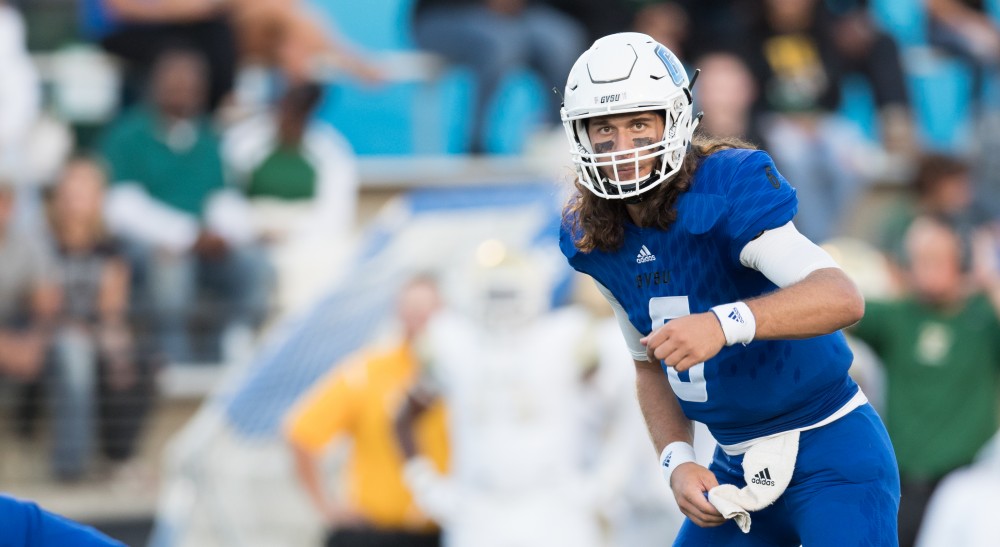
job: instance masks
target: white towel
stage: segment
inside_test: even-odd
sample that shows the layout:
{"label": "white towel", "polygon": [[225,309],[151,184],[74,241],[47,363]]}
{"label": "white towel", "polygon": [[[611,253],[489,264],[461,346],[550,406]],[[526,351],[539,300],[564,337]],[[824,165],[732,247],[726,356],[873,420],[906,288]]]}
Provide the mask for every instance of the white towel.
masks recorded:
{"label": "white towel", "polygon": [[786,489],[793,475],[798,449],[800,432],[795,430],[772,437],[753,445],[745,454],[743,462],[744,476],[747,486],[741,489],[729,484],[720,485],[711,489],[708,494],[708,499],[726,519],[733,519],[744,533],[748,533],[751,525],[750,512],[760,510],[774,503]]}

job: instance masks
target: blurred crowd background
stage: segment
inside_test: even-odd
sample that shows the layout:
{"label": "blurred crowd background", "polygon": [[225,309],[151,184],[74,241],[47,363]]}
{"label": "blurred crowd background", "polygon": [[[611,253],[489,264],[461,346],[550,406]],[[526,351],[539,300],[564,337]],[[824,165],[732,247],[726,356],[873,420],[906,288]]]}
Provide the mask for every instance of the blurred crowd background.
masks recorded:
{"label": "blurred crowd background", "polygon": [[[628,357],[600,299],[562,265],[554,227],[573,178],[558,108],[568,68],[596,37],[629,29],[649,34],[676,52],[696,79],[695,98],[705,134],[740,137],[768,151],[799,194],[798,229],[827,247],[867,295],[869,317],[849,333],[856,348],[855,375],[889,426],[903,480],[902,545],[966,545],[998,525],[983,508],[1000,506],[999,489],[976,486],[1000,479],[997,453],[983,449],[997,430],[1000,342],[997,218],[1000,208],[1000,4],[991,0],[160,0],[0,0],[0,489],[104,529],[133,545],[319,545],[360,527],[424,533],[444,523],[457,545],[554,545],[551,523],[583,533],[572,545],[664,545],[679,522],[634,406]],[[437,448],[438,471],[405,480],[395,429],[396,407],[430,377],[450,416]],[[467,318],[433,350],[440,356],[466,355],[465,369],[444,363],[428,373],[413,356],[428,303],[410,303],[413,282],[429,275],[445,307]],[[501,481],[512,504],[475,511],[475,492],[493,492]],[[545,490],[583,501],[573,515],[545,512],[563,504]],[[510,333],[507,345],[487,341],[479,348],[460,345],[497,330]],[[485,469],[472,463],[486,456],[517,463]],[[558,480],[588,482],[586,492],[557,489]],[[701,433],[699,457],[709,459],[712,440]]]}

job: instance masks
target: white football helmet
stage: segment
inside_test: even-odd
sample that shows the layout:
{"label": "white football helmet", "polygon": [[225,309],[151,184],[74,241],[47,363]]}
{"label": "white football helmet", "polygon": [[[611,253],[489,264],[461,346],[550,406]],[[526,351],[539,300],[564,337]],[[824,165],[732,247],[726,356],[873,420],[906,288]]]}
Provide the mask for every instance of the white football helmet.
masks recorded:
{"label": "white football helmet", "polygon": [[513,248],[498,240],[493,239],[482,242],[476,249],[474,261],[465,267],[460,279],[455,281],[455,303],[472,319],[481,326],[494,330],[512,331],[524,328],[547,311],[551,297],[551,282],[542,264],[536,257]]}
{"label": "white football helmet", "polygon": [[[568,77],[561,116],[570,146],[570,152],[581,184],[598,196],[609,199],[623,199],[632,198],[650,190],[675,175],[681,167],[689,144],[700,117],[693,115],[691,84],[684,68],[676,56],[664,46],[646,34],[627,32],[609,35],[598,40],[577,60]],[[640,111],[662,111],[664,115],[664,132],[660,141],[636,148],[605,153],[596,153],[587,133],[587,119],[595,117],[628,113]],[[657,157],[653,173],[645,177],[640,176],[639,163]],[[633,178],[620,179],[617,169],[628,166]],[[607,167],[614,174],[610,178],[601,171],[600,167]]]}

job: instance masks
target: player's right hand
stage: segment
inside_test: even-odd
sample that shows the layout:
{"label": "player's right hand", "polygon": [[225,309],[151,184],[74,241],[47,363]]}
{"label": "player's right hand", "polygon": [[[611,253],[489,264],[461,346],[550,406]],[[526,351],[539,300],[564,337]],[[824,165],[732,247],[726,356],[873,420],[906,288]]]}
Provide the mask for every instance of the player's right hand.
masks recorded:
{"label": "player's right hand", "polygon": [[714,474],[706,468],[693,462],[680,464],[673,472],[670,478],[670,485],[678,505],[683,514],[700,527],[712,527],[722,525],[726,520],[708,500],[706,494],[712,488],[719,485]]}
{"label": "player's right hand", "polygon": [[715,314],[712,311],[679,317],[671,320],[647,336],[641,339],[640,343],[646,346],[649,360],[654,363],[662,360],[665,365],[672,367],[678,372],[682,372],[717,355],[726,344],[725,334]]}

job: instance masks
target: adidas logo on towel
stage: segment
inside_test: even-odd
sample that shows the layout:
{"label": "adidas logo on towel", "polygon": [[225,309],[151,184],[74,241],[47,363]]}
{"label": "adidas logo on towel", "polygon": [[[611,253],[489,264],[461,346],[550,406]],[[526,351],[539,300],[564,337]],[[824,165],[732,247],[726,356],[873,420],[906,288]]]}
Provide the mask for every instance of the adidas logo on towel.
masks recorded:
{"label": "adidas logo on towel", "polygon": [[731,312],[729,313],[728,317],[733,320],[739,323],[744,324],[745,322],[742,316],[737,308],[733,308]]}
{"label": "adidas logo on towel", "polygon": [[655,254],[654,256],[644,244],[640,250],[635,261],[639,264],[655,261],[656,259]]}
{"label": "adidas logo on towel", "polygon": [[768,467],[756,474],[751,480],[751,482],[761,485],[770,486],[774,486],[775,482],[771,478]]}

